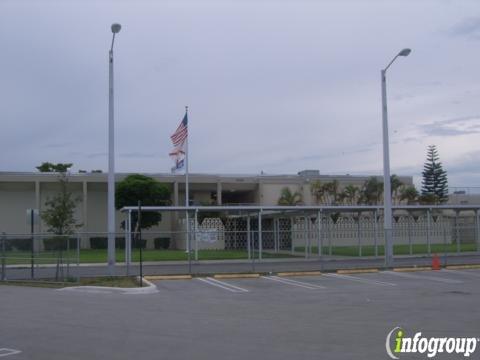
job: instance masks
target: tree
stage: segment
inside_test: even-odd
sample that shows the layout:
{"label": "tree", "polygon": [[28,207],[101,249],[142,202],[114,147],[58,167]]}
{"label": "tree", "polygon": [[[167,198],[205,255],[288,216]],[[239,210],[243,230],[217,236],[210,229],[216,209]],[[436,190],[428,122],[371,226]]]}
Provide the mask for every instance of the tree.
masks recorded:
{"label": "tree", "polygon": [[315,201],[318,205],[320,203],[322,204],[326,203],[325,194],[326,196],[324,184],[320,183],[322,182],[318,180],[310,184],[310,190],[312,195],[315,199]]}
{"label": "tree", "polygon": [[359,202],[368,205],[378,205],[382,198],[383,194],[383,182],[378,181],[377,177],[372,176],[367,179],[364,184],[360,192],[360,197]]}
{"label": "tree", "polygon": [[297,191],[293,193],[291,192],[290,188],[286,187],[284,187],[281,191],[281,195],[278,201],[278,205],[288,206],[292,206],[299,205],[303,202],[302,195]]}
{"label": "tree", "polygon": [[[125,179],[117,183],[115,196],[116,208],[119,209],[126,206],[136,206],[140,200],[142,205],[143,206],[165,206],[171,204],[170,197],[171,193],[169,187],[156,181],[155,179],[139,174],[128,175]],[[141,223],[141,228],[146,229],[156,225],[161,221],[161,214],[158,212],[142,212]],[[132,212],[132,228],[135,228],[138,216],[137,212]]]}
{"label": "tree", "polygon": [[403,187],[400,191],[400,198],[399,196],[400,201],[407,201],[407,205],[411,205],[416,203],[418,200],[419,194],[417,190],[414,186],[410,185],[410,186]]}
{"label": "tree", "polygon": [[346,186],[343,192],[343,196],[342,196],[346,201],[348,205],[354,205],[357,203],[358,199],[358,195],[360,191],[360,190],[357,186],[351,185],[347,185],[349,186]]}
{"label": "tree", "polygon": [[48,227],[48,231],[58,235],[65,235],[72,234],[76,228],[82,225],[76,223],[74,216],[75,209],[77,204],[80,200],[79,198],[75,198],[72,193],[68,189],[68,177],[66,171],[60,173],[59,180],[60,192],[52,198],[47,200],[45,203],[46,209],[41,213],[41,217]]}
{"label": "tree", "polygon": [[395,199],[398,199],[398,195],[400,188],[404,185],[401,181],[397,175],[393,174],[390,179],[391,179],[391,194],[393,198],[393,199],[395,203]]}
{"label": "tree", "polygon": [[435,204],[444,203],[448,200],[448,186],[447,173],[443,168],[441,163],[439,160],[439,156],[435,145],[430,145],[427,150],[427,157],[422,174],[422,188],[421,190],[422,198]]}
{"label": "tree", "polygon": [[39,166],[35,168],[40,172],[52,172],[65,173],[74,165],[71,163],[58,163],[56,164],[48,162],[44,162]]}

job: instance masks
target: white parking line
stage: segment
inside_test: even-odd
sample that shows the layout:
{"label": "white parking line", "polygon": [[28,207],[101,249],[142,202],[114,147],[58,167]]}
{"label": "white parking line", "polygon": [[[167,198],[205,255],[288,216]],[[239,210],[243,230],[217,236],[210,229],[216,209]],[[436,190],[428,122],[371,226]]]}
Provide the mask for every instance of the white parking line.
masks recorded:
{"label": "white parking line", "polygon": [[197,279],[210,285],[218,287],[228,291],[236,293],[243,292],[249,292],[249,290],[232,285],[209,277],[206,278],[197,278]]}
{"label": "white parking line", "polygon": [[458,280],[441,278],[437,277],[430,276],[420,275],[407,274],[402,272],[386,271],[382,272],[379,272],[384,274],[393,275],[406,278],[418,280],[427,280],[440,282],[444,283],[455,284],[463,283],[463,281]]}
{"label": "white parking line", "polygon": [[340,274],[325,274],[324,276],[334,277],[363,283],[371,284],[383,286],[395,286],[398,284],[393,283],[380,281],[358,277],[348,275]]}
{"label": "white parking line", "polygon": [[442,269],[442,272],[446,272],[448,273],[462,275],[466,275],[474,277],[480,277],[480,273],[476,272],[463,271],[457,270]]}
{"label": "white parking line", "polygon": [[3,357],[18,354],[22,352],[20,350],[5,348],[0,348],[0,357]]}
{"label": "white parking line", "polygon": [[276,276],[262,276],[262,278],[269,280],[278,282],[293,286],[295,286],[305,288],[310,290],[325,289],[326,289],[326,287],[309,283],[302,282],[294,280],[280,278]]}

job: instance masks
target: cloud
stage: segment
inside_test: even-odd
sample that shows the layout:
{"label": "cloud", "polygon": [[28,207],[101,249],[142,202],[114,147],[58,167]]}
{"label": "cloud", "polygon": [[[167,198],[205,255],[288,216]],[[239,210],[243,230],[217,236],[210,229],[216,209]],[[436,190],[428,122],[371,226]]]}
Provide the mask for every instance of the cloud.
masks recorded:
{"label": "cloud", "polygon": [[454,136],[475,134],[480,133],[480,115],[474,115],[470,116],[466,116],[434,121],[426,124],[420,125],[420,129],[424,134],[432,136],[438,136],[445,137]]}
{"label": "cloud", "polygon": [[42,147],[47,148],[65,148],[71,146],[71,143],[67,142],[62,142],[60,143],[52,143],[46,144]]}
{"label": "cloud", "polygon": [[157,154],[149,153],[131,152],[127,153],[120,153],[119,155],[120,157],[129,158],[151,158],[158,157],[158,155]]}
{"label": "cloud", "polygon": [[470,39],[476,40],[480,40],[480,17],[471,17],[465,19],[461,22],[457,24],[450,30],[450,34],[454,36],[464,36]]}

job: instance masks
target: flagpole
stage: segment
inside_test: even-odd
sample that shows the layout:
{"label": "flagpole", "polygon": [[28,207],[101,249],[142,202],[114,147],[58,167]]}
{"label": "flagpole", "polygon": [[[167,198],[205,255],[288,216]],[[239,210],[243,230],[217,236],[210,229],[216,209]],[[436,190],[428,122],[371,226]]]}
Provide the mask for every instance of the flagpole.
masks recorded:
{"label": "flagpole", "polygon": [[[188,123],[188,106],[185,106],[186,115],[187,119],[187,134],[185,146],[185,202],[185,206],[189,208],[189,176],[188,155],[188,140],[189,136],[188,131],[189,124]],[[189,223],[188,208],[186,211],[186,230],[187,228],[186,238],[187,242],[186,247],[187,255],[188,253],[189,272],[190,274],[191,266],[190,232],[189,230],[190,228]]]}
{"label": "flagpole", "polygon": [[[185,165],[186,169],[185,173],[186,189],[186,201],[185,203],[188,208],[189,204],[189,167],[188,144],[188,137],[189,139],[188,133],[186,138],[185,159]],[[188,121],[188,106],[185,106],[187,120]],[[187,128],[188,130],[189,125],[187,121]]]}

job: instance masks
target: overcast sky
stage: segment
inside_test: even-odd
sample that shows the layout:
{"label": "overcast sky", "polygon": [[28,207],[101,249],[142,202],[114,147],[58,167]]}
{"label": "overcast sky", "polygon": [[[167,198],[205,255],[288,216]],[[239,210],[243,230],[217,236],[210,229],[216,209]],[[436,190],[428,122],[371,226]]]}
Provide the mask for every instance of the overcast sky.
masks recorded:
{"label": "overcast sky", "polygon": [[108,51],[111,40],[110,24],[114,22],[122,23],[122,29],[115,41],[115,81],[116,171],[121,172],[171,172],[170,137],[183,116],[185,105],[189,105],[190,170],[196,173],[259,173],[278,174],[295,173],[303,169],[319,169],[322,174],[382,174],[382,149],[380,72],[401,48],[409,47],[413,50],[409,57],[398,59],[387,73],[391,163],[392,173],[413,176],[418,183],[429,144],[437,145],[442,162],[448,173],[450,186],[480,186],[480,1],[386,1],[101,1],[44,1],[0,0],[0,65],[1,171],[33,171],[42,161],[74,163],[74,170],[107,169]]}

